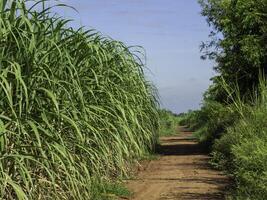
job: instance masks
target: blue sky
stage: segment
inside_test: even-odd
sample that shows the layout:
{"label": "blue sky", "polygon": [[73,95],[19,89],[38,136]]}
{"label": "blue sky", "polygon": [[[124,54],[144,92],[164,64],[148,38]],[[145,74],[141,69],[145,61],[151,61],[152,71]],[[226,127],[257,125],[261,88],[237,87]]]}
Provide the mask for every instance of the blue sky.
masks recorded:
{"label": "blue sky", "polygon": [[204,18],[200,14],[201,9],[196,0],[61,0],[61,1],[76,8],[78,13],[70,9],[62,8],[58,11],[60,15],[73,19],[72,25],[76,26],[84,26],[89,29],[93,28],[115,39],[122,41],[128,45],[142,45],[146,51],[147,59],[147,77],[157,86],[161,100],[162,107],[169,109],[177,113],[199,108],[201,101],[203,92],[207,89],[210,83],[209,79],[214,75],[212,68],[213,64],[209,61],[204,61],[200,59],[201,54],[199,48],[201,41],[208,41],[209,28]]}

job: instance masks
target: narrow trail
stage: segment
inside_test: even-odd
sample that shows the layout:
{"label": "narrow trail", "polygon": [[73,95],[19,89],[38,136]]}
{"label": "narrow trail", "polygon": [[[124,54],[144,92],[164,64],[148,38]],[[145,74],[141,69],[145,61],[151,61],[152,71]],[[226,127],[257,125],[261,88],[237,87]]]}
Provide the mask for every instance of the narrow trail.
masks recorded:
{"label": "narrow trail", "polygon": [[229,179],[220,172],[212,169],[208,163],[209,157],[197,142],[192,137],[192,133],[187,131],[184,127],[180,127],[180,135],[168,137],[163,137],[160,139],[161,143],[159,150],[160,157],[159,159],[148,162],[138,174],[136,179],[127,181],[127,186],[134,194],[131,200],[194,200],[198,199],[203,200],[223,200],[225,187],[229,184]]}

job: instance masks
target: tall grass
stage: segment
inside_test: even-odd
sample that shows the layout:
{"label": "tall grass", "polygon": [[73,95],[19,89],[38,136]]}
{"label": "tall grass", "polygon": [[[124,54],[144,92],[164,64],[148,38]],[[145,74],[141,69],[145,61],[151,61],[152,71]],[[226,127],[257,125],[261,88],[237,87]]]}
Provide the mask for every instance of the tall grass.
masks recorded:
{"label": "tall grass", "polygon": [[[157,109],[157,101],[154,88],[145,78],[143,71],[144,65],[139,57],[122,43],[105,37],[94,31],[76,30],[68,26],[69,21],[51,14],[52,10],[45,5],[45,1],[4,0],[0,2],[0,199],[89,199],[94,197],[94,183],[104,177],[113,177],[126,174],[128,163],[152,149],[155,141],[158,124]],[[28,7],[36,2],[32,8]],[[39,9],[43,3],[43,10]]]}
{"label": "tall grass", "polygon": [[227,128],[224,135],[220,139],[216,140],[213,149],[213,159],[217,166],[226,170],[235,178],[237,189],[232,199],[252,199],[259,200],[267,198],[267,188],[266,184],[267,176],[267,126],[266,122],[267,118],[267,84],[266,80],[262,79],[259,82],[259,87],[257,91],[254,91],[254,96],[249,104],[240,101],[236,98],[234,107],[229,107],[229,109],[239,112],[240,118],[237,123]]}
{"label": "tall grass", "polygon": [[267,175],[267,117],[267,82],[263,77],[259,82],[259,88],[251,93],[251,100],[246,99],[246,101],[242,100],[238,89],[231,88],[226,84],[222,83],[224,87],[229,95],[230,104],[221,104],[217,102],[206,102],[200,111],[195,112],[188,117],[184,122],[190,122],[193,126],[197,127],[196,132],[199,137],[200,141],[207,144],[207,147],[211,147],[212,163],[215,167],[226,171],[233,179],[236,186],[233,191],[233,195],[228,198],[232,199],[243,200],[243,199],[260,200],[267,198],[267,189],[266,185]]}

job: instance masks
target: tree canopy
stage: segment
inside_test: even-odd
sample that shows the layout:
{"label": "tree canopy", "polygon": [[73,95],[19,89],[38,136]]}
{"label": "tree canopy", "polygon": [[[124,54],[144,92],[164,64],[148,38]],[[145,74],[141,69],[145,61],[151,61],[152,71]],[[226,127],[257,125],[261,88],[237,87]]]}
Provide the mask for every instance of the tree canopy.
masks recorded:
{"label": "tree canopy", "polygon": [[214,84],[210,88],[206,93],[206,97],[219,101],[225,100],[226,95],[221,84],[222,79],[231,87],[238,86],[241,95],[245,97],[252,89],[258,85],[259,75],[263,73],[266,77],[267,71],[267,0],[199,0],[202,7],[202,15],[205,16],[208,23],[212,28],[211,34],[210,35],[211,41],[203,44],[202,49],[204,53],[203,57],[206,58],[214,59],[217,63],[214,68],[218,74],[217,76],[212,78]]}

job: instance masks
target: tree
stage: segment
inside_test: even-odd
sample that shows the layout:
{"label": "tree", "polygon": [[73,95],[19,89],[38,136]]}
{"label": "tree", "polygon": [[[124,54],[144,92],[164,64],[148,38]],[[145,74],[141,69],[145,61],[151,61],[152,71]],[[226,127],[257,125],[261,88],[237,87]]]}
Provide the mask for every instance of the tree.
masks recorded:
{"label": "tree", "polygon": [[214,98],[214,100],[221,101],[226,99],[226,95],[223,88],[220,84],[219,80],[223,79],[230,87],[234,87],[237,85],[243,98],[250,93],[253,88],[257,86],[260,72],[266,76],[267,72],[267,0],[198,0],[202,7],[202,15],[206,17],[208,23],[213,29],[210,35],[211,41],[203,45],[204,58],[214,59],[217,63],[214,68],[218,75],[212,79],[214,84],[207,92],[206,96]]}

